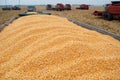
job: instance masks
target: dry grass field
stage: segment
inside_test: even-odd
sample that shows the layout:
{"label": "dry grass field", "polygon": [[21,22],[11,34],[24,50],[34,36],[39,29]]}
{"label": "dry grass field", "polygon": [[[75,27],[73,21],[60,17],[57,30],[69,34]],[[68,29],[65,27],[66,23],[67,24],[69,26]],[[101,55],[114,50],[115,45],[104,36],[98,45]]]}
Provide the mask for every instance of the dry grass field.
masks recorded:
{"label": "dry grass field", "polygon": [[21,11],[17,10],[19,11],[15,10],[12,10],[8,11],[10,10],[4,11],[0,9],[0,24],[2,24],[9,19],[14,16],[16,16],[20,13],[25,11],[25,9],[19,10]]}
{"label": "dry grass field", "polygon": [[[105,9],[102,7],[91,7],[90,10],[77,10],[74,8],[70,11],[64,11],[60,12],[56,11],[49,11],[50,12],[54,15],[57,15],[65,17],[70,18],[79,22],[85,23],[96,26],[97,27],[104,29],[110,32],[114,33],[118,35],[120,35],[120,22],[119,20],[107,21],[103,19],[100,17],[96,17],[91,14],[96,10],[104,11],[103,10]],[[0,24],[4,23],[4,22],[13,16],[18,15],[18,13],[25,11],[27,10],[25,8],[19,11],[4,11],[0,10]],[[47,11],[45,8],[46,7],[37,7],[37,11]]]}

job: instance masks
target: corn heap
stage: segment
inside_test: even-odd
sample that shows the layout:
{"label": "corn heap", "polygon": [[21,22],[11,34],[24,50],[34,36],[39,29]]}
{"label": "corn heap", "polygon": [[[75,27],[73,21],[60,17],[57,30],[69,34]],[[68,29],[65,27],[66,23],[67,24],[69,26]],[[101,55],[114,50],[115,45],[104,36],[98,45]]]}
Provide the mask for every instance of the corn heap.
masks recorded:
{"label": "corn heap", "polygon": [[107,35],[104,35],[99,33],[95,31],[89,30],[76,25],[71,22],[70,22],[65,18],[63,18],[51,15],[31,15],[33,16],[28,16],[22,17],[16,20],[4,29],[0,34],[0,80],[100,80],[120,80],[120,41],[117,40]]}

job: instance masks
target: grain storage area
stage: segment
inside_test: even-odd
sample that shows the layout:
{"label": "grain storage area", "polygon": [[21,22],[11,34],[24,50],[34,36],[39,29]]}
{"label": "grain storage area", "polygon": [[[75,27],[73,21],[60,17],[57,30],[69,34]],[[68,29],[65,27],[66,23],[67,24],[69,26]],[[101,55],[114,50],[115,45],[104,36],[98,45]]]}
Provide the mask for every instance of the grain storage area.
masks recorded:
{"label": "grain storage area", "polygon": [[99,33],[95,31],[89,30],[76,25],[71,22],[70,22],[65,18],[63,18],[51,15],[32,15],[34,16],[30,16],[22,17],[16,20],[4,29],[0,34],[0,80],[54,80],[100,80],[98,79],[105,80],[120,80],[120,41],[117,40],[107,35],[104,35]]}

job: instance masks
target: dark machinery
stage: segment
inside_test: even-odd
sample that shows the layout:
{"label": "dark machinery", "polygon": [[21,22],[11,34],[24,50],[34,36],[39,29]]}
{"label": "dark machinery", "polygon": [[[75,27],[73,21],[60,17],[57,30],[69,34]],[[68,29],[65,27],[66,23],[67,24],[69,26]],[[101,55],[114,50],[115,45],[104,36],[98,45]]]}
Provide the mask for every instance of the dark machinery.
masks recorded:
{"label": "dark machinery", "polygon": [[36,11],[36,7],[34,6],[28,6],[28,9],[26,9],[30,12],[32,12]]}
{"label": "dark machinery", "polygon": [[46,7],[47,10],[52,10],[52,5],[50,4],[49,3]]}
{"label": "dark machinery", "polygon": [[13,5],[12,10],[20,10],[22,9],[18,6],[14,6]]}

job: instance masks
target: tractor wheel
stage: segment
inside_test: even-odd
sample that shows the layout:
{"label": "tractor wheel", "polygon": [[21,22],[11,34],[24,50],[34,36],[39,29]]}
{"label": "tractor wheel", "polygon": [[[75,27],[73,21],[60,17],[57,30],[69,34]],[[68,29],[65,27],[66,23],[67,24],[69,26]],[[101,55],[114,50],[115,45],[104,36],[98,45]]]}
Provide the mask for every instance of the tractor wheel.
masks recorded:
{"label": "tractor wheel", "polygon": [[104,15],[104,19],[111,21],[113,19],[112,14],[108,13],[105,13]]}

